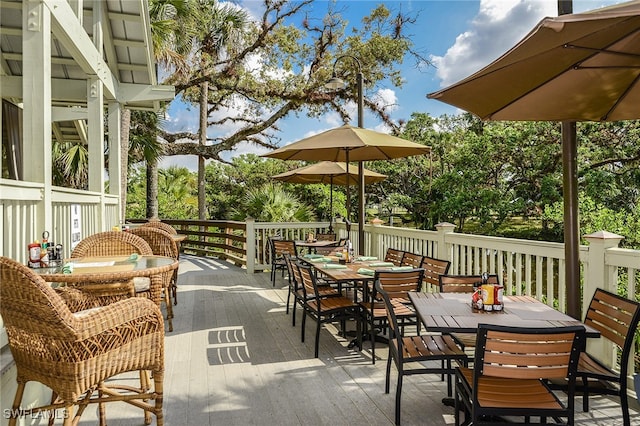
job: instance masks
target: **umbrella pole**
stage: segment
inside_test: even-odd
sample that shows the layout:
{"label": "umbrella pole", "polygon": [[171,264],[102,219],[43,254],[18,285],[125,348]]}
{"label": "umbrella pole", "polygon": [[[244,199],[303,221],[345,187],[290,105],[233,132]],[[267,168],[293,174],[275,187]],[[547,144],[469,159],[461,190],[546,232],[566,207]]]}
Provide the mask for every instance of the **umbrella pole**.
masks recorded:
{"label": "umbrella pole", "polygon": [[580,290],[579,236],[577,174],[577,155],[576,122],[562,122],[562,143],[563,177],[564,219],[565,270],[567,302],[567,314],[577,319],[581,319]]}
{"label": "umbrella pole", "polygon": [[346,167],[347,180],[346,193],[347,215],[347,219],[351,220],[350,211],[350,185],[349,164],[349,149],[347,148],[345,153]]}
{"label": "umbrella pole", "polygon": [[330,176],[330,208],[329,233],[333,232],[332,224],[333,218],[333,176]]}

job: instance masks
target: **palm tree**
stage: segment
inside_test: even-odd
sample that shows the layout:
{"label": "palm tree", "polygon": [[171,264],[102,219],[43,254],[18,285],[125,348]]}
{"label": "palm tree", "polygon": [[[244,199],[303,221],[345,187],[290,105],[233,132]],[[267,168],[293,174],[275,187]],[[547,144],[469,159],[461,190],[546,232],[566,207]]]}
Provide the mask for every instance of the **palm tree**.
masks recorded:
{"label": "palm tree", "polygon": [[[200,63],[200,73],[205,77],[211,61],[215,62],[227,54],[232,54],[234,49],[240,45],[239,38],[246,27],[248,20],[247,13],[231,5],[227,4],[222,6],[218,4],[217,0],[205,0],[200,3],[202,10],[202,31],[196,56]],[[200,109],[199,132],[199,145],[206,145],[207,140],[208,116],[208,82],[205,78],[200,85],[199,105]],[[204,156],[198,156],[198,215],[201,220],[206,219],[205,166],[205,160]]]}
{"label": "palm tree", "polygon": [[300,202],[296,197],[284,190],[281,186],[270,185],[266,185],[259,188],[250,190],[246,193],[241,206],[234,210],[232,217],[237,220],[244,220],[248,216],[252,217],[258,221],[273,222],[305,222],[314,221],[315,217],[311,207]]}

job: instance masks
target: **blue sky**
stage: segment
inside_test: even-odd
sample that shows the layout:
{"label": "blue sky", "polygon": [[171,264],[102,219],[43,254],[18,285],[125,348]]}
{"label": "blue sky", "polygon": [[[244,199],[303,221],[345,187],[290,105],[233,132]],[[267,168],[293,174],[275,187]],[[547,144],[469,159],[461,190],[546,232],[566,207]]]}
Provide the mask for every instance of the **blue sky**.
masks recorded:
{"label": "blue sky", "polygon": [[[405,83],[401,89],[382,85],[373,93],[367,92],[367,96],[378,96],[381,101],[389,105],[390,114],[394,120],[408,119],[413,112],[428,113],[435,117],[445,114],[460,113],[456,109],[439,101],[427,99],[426,94],[448,86],[462,79],[485,66],[505,52],[527,34],[544,16],[557,16],[557,0],[417,0],[395,1],[341,0],[331,2],[351,25],[359,25],[362,17],[380,3],[386,4],[389,9],[415,15],[418,19],[416,24],[409,26],[406,33],[413,39],[414,49],[429,57],[433,65],[423,69],[416,69],[413,60],[406,61],[402,72]],[[288,118],[280,123],[283,145],[343,124],[336,114],[328,114],[318,119],[307,119],[301,116]],[[198,120],[197,108],[189,110],[177,100],[169,108],[167,129],[171,131],[196,131]],[[575,13],[623,2],[618,0],[572,0]],[[193,171],[197,168],[197,157],[169,157],[162,160],[161,167],[172,165],[186,166]],[[260,16],[262,0],[241,0],[235,2],[242,6],[253,16]],[[242,143],[237,150],[224,156],[226,160],[235,155],[251,152],[261,154],[267,151]],[[386,130],[376,119],[365,112],[364,126],[380,131]],[[313,5],[312,14],[324,15],[330,2],[325,0],[316,0]],[[352,112],[352,124],[357,125],[356,104],[347,106]],[[217,130],[210,128],[210,135]]]}

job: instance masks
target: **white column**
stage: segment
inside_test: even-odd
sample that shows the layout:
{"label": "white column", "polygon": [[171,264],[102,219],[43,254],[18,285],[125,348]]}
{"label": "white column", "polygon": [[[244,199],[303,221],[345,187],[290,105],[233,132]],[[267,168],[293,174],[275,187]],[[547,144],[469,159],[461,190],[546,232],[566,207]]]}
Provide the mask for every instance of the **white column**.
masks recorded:
{"label": "white column", "polygon": [[[114,224],[106,224],[104,196],[105,173],[104,160],[104,110],[103,106],[104,94],[104,86],[102,81],[95,75],[87,79],[88,136],[88,145],[89,167],[88,176],[89,190],[102,194],[100,205],[100,215],[98,219],[98,229],[105,230],[109,229]],[[99,2],[95,2],[93,9],[93,43],[100,54],[102,54],[103,37],[102,28],[102,8]]]}
{"label": "white column", "polygon": [[[43,6],[40,1],[30,0],[23,2],[23,52],[29,52],[23,56],[23,77],[22,81],[24,109],[23,119],[24,155],[24,180],[43,184],[42,202],[37,210],[36,225],[34,229],[47,230],[51,232],[53,224],[52,213],[52,189],[51,178],[52,174],[51,105],[51,18],[49,10]],[[33,235],[28,238],[39,239],[42,235]]]}
{"label": "white column", "polygon": [[120,168],[120,162],[121,146],[120,142],[121,134],[121,123],[122,107],[120,103],[114,102],[109,102],[108,119],[108,132],[109,154],[109,194],[120,195],[120,185],[121,181]]}

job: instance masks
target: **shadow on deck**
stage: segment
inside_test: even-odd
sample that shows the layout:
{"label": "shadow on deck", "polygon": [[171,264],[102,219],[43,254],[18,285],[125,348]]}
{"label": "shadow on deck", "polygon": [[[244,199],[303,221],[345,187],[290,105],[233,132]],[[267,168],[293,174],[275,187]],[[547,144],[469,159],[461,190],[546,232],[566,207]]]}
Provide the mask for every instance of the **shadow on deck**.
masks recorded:
{"label": "shadow on deck", "polygon": [[[174,331],[166,334],[166,359],[164,390],[165,424],[185,426],[230,425],[393,425],[396,371],[392,366],[391,394],[383,393],[387,351],[381,345],[376,354],[380,357],[374,366],[371,362],[369,344],[365,342],[363,352],[347,349],[348,341],[338,335],[335,327],[324,327],[320,339],[320,359],[313,358],[314,321],[307,321],[306,342],[300,343],[300,314],[295,328],[291,324],[291,315],[286,314],[287,283],[278,275],[275,289],[271,284],[268,272],[249,275],[242,269],[217,259],[182,256],[178,286],[178,305],[174,307]],[[437,375],[419,375],[405,378],[402,395],[402,420],[404,425],[453,425],[453,408],[444,406],[440,401],[446,394],[446,384]],[[619,402],[605,397],[593,398],[591,412],[576,411],[576,425],[622,425]],[[107,405],[107,416],[110,425],[144,425],[141,412],[123,403]],[[82,425],[95,424],[95,410],[91,409],[83,416]],[[636,410],[632,415],[632,424],[640,424],[640,414]]]}

